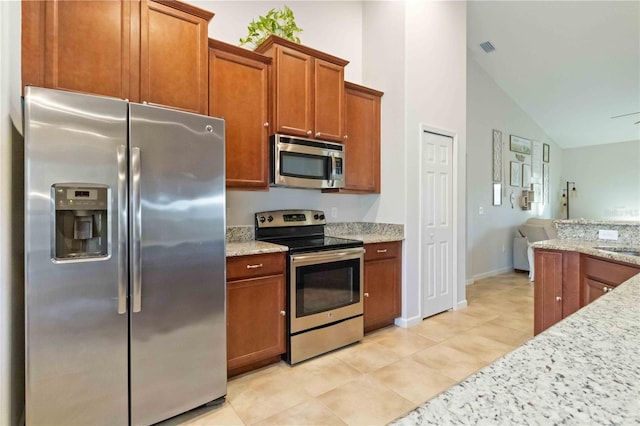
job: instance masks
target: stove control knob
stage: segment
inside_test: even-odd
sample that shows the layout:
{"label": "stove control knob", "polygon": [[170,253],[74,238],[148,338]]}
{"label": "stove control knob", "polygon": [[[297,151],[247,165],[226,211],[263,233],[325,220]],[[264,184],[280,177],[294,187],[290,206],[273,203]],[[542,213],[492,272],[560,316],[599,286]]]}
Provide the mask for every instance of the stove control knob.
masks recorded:
{"label": "stove control knob", "polygon": [[259,219],[260,223],[264,223],[265,222],[265,218],[266,217],[263,216],[259,217]]}
{"label": "stove control knob", "polygon": [[272,222],[274,218],[270,215],[271,216],[268,216],[267,220],[269,221],[267,222]]}
{"label": "stove control knob", "polygon": [[314,214],[313,218],[316,220],[320,219],[319,218],[319,215],[318,214]]}
{"label": "stove control knob", "polygon": [[324,220],[325,219],[325,215],[324,214],[320,214],[319,218],[320,220]]}

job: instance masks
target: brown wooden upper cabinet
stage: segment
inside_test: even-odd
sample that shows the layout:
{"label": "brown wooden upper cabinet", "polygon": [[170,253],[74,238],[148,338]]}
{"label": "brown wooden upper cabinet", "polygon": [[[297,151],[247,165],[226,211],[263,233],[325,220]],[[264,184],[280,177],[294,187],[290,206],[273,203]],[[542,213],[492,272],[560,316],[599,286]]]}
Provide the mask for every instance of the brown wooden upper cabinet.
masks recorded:
{"label": "brown wooden upper cabinet", "polygon": [[323,192],[358,193],[380,193],[380,141],[381,113],[381,99],[383,92],[345,81],[345,104],[346,137],[344,141],[345,147],[345,187],[340,189],[333,189],[323,190]]}
{"label": "brown wooden upper cabinet", "polygon": [[272,90],[271,114],[274,132],[315,139],[340,142],[345,140],[344,111],[344,68],[349,62],[305,46],[297,44],[276,36],[271,36],[255,50],[273,59],[271,84]]}
{"label": "brown wooden upper cabinet", "polygon": [[268,189],[268,167],[269,163],[268,144],[269,129],[268,112],[269,66],[272,58],[210,38],[209,43],[209,115],[224,118],[226,125],[225,129],[226,141],[226,185],[228,189],[263,190]]}
{"label": "brown wooden upper cabinet", "polygon": [[148,102],[204,114],[208,113],[208,23],[214,14],[182,2],[168,0],[76,1],[52,1],[22,1],[22,80],[23,84],[109,96],[140,102]]}

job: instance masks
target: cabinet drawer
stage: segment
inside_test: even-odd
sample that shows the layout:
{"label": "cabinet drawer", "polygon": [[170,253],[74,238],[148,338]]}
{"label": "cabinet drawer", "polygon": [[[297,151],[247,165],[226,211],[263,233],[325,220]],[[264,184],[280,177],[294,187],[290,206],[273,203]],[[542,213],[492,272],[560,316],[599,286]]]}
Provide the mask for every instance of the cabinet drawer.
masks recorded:
{"label": "cabinet drawer", "polygon": [[602,260],[591,257],[585,257],[584,268],[585,275],[602,282],[616,285],[620,284],[640,272],[640,268],[637,268],[605,260]]}
{"label": "cabinet drawer", "polygon": [[364,258],[365,261],[401,257],[401,241],[395,241],[393,242],[378,243],[366,244],[364,249],[366,250]]}
{"label": "cabinet drawer", "polygon": [[249,278],[270,275],[284,274],[285,270],[285,252],[277,253],[261,254],[233,257],[227,258],[227,280],[231,280]]}

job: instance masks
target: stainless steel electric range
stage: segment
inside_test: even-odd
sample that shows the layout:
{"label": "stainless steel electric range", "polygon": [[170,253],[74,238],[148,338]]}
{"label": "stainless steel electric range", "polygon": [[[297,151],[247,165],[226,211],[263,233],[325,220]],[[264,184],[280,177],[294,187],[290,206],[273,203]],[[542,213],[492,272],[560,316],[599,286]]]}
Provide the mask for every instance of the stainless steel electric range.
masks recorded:
{"label": "stainless steel electric range", "polygon": [[363,264],[364,250],[362,241],[324,236],[325,215],[322,211],[308,210],[280,210],[255,213],[256,239],[290,247],[287,262],[287,350],[285,360],[291,365],[363,339]]}

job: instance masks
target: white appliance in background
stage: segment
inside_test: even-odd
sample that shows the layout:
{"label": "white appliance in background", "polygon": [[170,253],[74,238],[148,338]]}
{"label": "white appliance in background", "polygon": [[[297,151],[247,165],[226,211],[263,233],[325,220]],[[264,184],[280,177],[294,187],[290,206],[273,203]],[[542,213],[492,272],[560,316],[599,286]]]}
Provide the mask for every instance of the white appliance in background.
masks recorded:
{"label": "white appliance in background", "polygon": [[24,101],[25,181],[26,424],[31,425],[152,424],[214,400],[222,401],[226,393],[225,249],[224,120],[116,99],[26,86]]}

